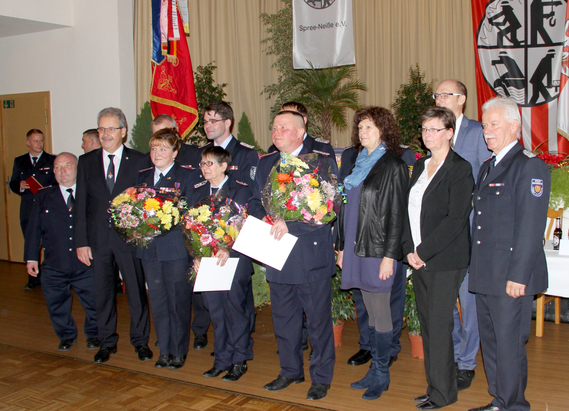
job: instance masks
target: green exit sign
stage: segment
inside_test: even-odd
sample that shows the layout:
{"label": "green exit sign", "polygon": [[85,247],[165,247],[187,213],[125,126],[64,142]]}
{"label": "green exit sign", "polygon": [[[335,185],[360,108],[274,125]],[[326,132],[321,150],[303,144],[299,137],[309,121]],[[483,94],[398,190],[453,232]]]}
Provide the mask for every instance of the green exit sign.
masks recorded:
{"label": "green exit sign", "polygon": [[3,108],[5,109],[14,108],[15,106],[15,101],[13,100],[3,100]]}

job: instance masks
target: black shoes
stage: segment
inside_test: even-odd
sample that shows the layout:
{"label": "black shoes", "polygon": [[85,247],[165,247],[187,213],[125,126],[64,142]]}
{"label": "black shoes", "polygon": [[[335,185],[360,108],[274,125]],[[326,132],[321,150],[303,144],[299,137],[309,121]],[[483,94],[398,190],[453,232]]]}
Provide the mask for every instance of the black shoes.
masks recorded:
{"label": "black shoes", "polygon": [[196,334],[194,339],[193,348],[199,350],[206,348],[208,344],[207,337],[207,335],[203,334]]}
{"label": "black shoes", "polygon": [[88,338],[86,341],[86,346],[88,350],[91,350],[96,349],[101,347],[101,343],[98,338],[94,337],[92,338]]}
{"label": "black shoes", "polygon": [[58,350],[61,351],[69,351],[72,347],[74,345],[77,343],[77,339],[64,339],[66,340],[61,340],[60,345],[59,343]]}
{"label": "black shoes", "polygon": [[420,410],[436,410],[442,408],[442,406],[440,406],[433,402],[432,400],[428,399],[415,407]]}
{"label": "black shoes", "polygon": [[234,382],[238,381],[247,371],[247,364],[245,360],[242,364],[233,364],[232,367],[228,373],[223,377],[222,378],[223,381]]}
{"label": "black shoes", "polygon": [[474,379],[475,375],[475,371],[473,370],[459,370],[457,374],[457,385],[458,391],[460,391],[468,389],[471,385],[471,384]]}
{"label": "black shoes", "polygon": [[318,400],[324,398],[327,394],[327,392],[330,386],[326,384],[318,383],[312,383],[312,384],[307,394],[307,399],[310,400]]}
{"label": "black shoes", "polygon": [[304,377],[299,378],[295,379],[289,379],[279,375],[275,380],[265,385],[263,388],[269,391],[277,391],[282,390],[286,388],[293,383],[297,384],[301,383],[305,381]]}
{"label": "black shoes", "polygon": [[171,359],[171,355],[167,354],[163,354],[165,355],[160,355],[156,362],[154,367],[157,368],[164,368],[168,367],[168,365]]}
{"label": "black shoes", "polygon": [[203,373],[203,376],[209,378],[214,378],[226,371],[217,369],[214,367],[211,368],[211,369]]}
{"label": "black shoes", "polygon": [[468,411],[500,411],[499,407],[496,406],[491,403],[488,405],[476,408],[471,409]]}
{"label": "black shoes", "polygon": [[371,352],[370,350],[360,349],[357,353],[350,357],[348,361],[348,365],[357,366],[362,365],[370,361],[372,357]]}
{"label": "black shoes", "polygon": [[172,356],[168,365],[169,370],[170,369],[179,369],[183,367],[185,363],[186,355],[182,356]]}
{"label": "black shoes", "polygon": [[138,359],[141,361],[147,361],[153,358],[153,354],[149,347],[145,344],[146,345],[140,345],[135,347],[135,351],[138,355]]}
{"label": "black shoes", "polygon": [[35,283],[29,282],[24,286],[24,290],[32,290],[40,286],[40,284],[39,283]]}
{"label": "black shoes", "polygon": [[112,347],[101,347],[97,353],[94,357],[94,362],[97,363],[103,363],[108,361],[111,355],[115,354],[117,351],[116,345]]}
{"label": "black shoes", "polygon": [[394,364],[393,363],[397,361],[398,357],[396,354],[395,356],[391,357],[390,358],[388,365],[388,367],[390,367]]}
{"label": "black shoes", "polygon": [[413,402],[414,401],[418,403],[422,403],[428,400],[429,398],[428,394],[426,394],[413,398]]}

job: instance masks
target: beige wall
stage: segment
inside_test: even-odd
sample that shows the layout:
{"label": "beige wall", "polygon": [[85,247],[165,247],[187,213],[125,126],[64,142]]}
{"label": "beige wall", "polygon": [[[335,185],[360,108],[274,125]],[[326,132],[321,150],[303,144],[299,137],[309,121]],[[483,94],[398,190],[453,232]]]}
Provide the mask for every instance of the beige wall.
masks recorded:
{"label": "beige wall", "polygon": [[[476,105],[473,34],[470,0],[353,0],[353,6],[356,65],[360,78],[367,84],[369,91],[361,94],[362,104],[388,106],[393,102],[399,85],[407,80],[409,67],[417,62],[429,81],[450,78],[462,79],[469,90],[468,117],[476,118]],[[256,138],[265,147],[269,145],[270,137],[268,130],[271,101],[266,100],[264,95],[260,95],[263,87],[276,81],[277,73],[271,68],[274,58],[265,55],[259,41],[267,35],[259,17],[261,12],[274,13],[284,5],[280,0],[245,1],[241,0],[190,0],[189,4],[190,24],[189,46],[194,68],[214,61],[218,67],[215,73],[217,83],[227,83],[227,99],[232,102],[237,121],[244,110],[251,121]],[[332,143],[338,146],[349,145],[349,132],[333,133]],[[148,91],[149,75],[138,72],[138,76],[142,81],[143,89]],[[149,99],[145,91],[140,94],[138,104]],[[149,72],[148,66],[142,63],[141,68]],[[144,52],[150,55],[150,46]],[[149,10],[142,13],[148,17]]]}

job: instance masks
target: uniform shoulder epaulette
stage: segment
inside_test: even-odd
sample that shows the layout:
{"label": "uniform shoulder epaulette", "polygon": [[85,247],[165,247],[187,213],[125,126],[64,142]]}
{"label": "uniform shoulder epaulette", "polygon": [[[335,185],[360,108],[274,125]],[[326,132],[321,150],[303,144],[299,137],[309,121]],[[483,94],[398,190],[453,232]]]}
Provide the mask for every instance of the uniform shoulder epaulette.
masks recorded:
{"label": "uniform shoulder epaulette", "polygon": [[356,146],[354,145],[352,145],[347,147],[343,150],[345,151],[354,147]]}
{"label": "uniform shoulder epaulette", "polygon": [[242,186],[248,187],[248,184],[244,182],[237,180],[235,180],[237,184],[241,185]]}
{"label": "uniform shoulder epaulette", "polygon": [[260,156],[262,157],[260,158],[263,158],[277,154],[281,153],[279,151],[275,151],[270,153]]}
{"label": "uniform shoulder epaulette", "polygon": [[139,173],[145,172],[152,169],[152,167],[150,167],[148,168],[139,170]]}
{"label": "uniform shoulder epaulette", "polygon": [[330,156],[330,153],[325,152],[318,150],[312,150],[313,153],[315,153],[326,156]]}
{"label": "uniform shoulder epaulette", "polygon": [[205,180],[201,182],[194,185],[194,188],[198,188],[205,185],[207,182],[207,180]]}
{"label": "uniform shoulder epaulette", "polygon": [[241,141],[240,140],[240,145],[241,145],[247,148],[254,150],[256,148],[252,145],[248,144]]}
{"label": "uniform shoulder epaulette", "polygon": [[208,146],[214,143],[211,142],[209,142],[204,145],[199,147],[200,150],[207,147]]}
{"label": "uniform shoulder epaulette", "polygon": [[191,165],[180,165],[181,168],[192,170],[196,170],[194,169],[196,168]]}
{"label": "uniform shoulder epaulette", "polygon": [[400,147],[403,148],[409,148],[409,146],[408,145],[400,144]]}
{"label": "uniform shoulder epaulette", "polygon": [[494,157],[492,156],[490,156],[490,157],[483,161],[483,163],[485,163],[489,161]]}
{"label": "uniform shoulder epaulette", "polygon": [[315,141],[320,143],[329,144],[330,144],[330,141],[327,140],[322,138],[315,138]]}
{"label": "uniform shoulder epaulette", "polygon": [[528,150],[529,149],[524,149],[523,152],[523,154],[527,156],[529,158],[537,157],[536,156],[536,154]]}

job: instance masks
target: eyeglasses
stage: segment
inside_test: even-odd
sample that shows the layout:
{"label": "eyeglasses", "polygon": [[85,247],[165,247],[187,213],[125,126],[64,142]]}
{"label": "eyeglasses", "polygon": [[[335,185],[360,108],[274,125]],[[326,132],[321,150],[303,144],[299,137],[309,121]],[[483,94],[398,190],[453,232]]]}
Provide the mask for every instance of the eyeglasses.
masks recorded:
{"label": "eyeglasses", "polygon": [[433,128],[429,128],[419,127],[418,130],[424,134],[428,134],[432,135],[444,130],[449,129],[447,128],[439,128],[441,129]]}
{"label": "eyeglasses", "polygon": [[208,167],[208,168],[212,166],[214,164],[219,164],[218,162],[208,161],[203,161],[198,164],[198,166],[201,168]]}
{"label": "eyeglasses", "polygon": [[445,100],[450,96],[461,96],[464,94],[456,93],[434,93],[433,95],[432,93],[432,98],[435,100],[440,97],[441,99]]}
{"label": "eyeglasses", "polygon": [[117,130],[124,128],[125,127],[110,127],[106,128],[102,127],[97,128],[97,130],[100,134],[104,134],[107,132],[111,132],[111,133]]}
{"label": "eyeglasses", "polygon": [[203,124],[205,125],[208,124],[215,125],[216,123],[226,121],[226,119],[211,119],[209,120],[204,120]]}

